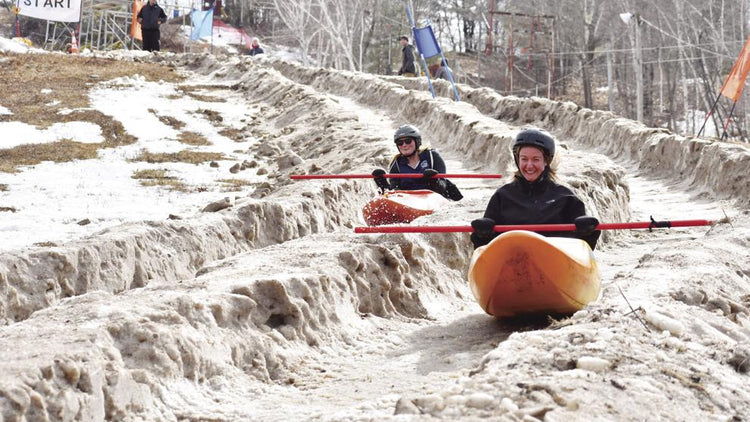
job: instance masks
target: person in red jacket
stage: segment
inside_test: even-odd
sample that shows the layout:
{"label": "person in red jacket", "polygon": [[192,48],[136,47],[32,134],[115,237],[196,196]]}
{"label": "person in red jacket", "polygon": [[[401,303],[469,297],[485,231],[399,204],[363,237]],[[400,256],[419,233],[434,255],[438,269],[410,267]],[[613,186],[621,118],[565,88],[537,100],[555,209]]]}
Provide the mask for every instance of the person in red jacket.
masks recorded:
{"label": "person in red jacket", "polygon": [[587,216],[584,204],[569,188],[556,183],[555,172],[550,166],[555,154],[555,141],[549,134],[537,129],[527,129],[521,131],[515,138],[512,149],[515,162],[518,170],[515,174],[513,181],[497,189],[488,203],[483,218],[474,220],[471,224],[474,230],[471,236],[471,240],[475,248],[485,245],[501,233],[493,232],[494,225],[543,224],[575,224],[576,232],[542,232],[538,233],[547,236],[576,237],[586,241],[593,250],[601,232],[595,229],[599,223],[596,218]]}
{"label": "person in red jacket", "polygon": [[143,46],[144,51],[160,51],[160,25],[166,21],[167,17],[164,11],[156,2],[156,0],[148,0],[148,3],[141,8],[137,15],[137,19],[141,26]]}

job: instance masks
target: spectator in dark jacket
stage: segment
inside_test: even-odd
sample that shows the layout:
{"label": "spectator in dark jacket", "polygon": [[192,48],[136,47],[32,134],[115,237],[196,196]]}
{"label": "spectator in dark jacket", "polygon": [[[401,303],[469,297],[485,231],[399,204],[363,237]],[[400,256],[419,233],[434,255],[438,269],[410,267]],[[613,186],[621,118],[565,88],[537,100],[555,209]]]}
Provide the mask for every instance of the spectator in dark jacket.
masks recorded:
{"label": "spectator in dark jacket", "polygon": [[411,77],[416,76],[416,70],[414,62],[415,58],[414,53],[414,47],[409,44],[409,40],[407,36],[402,36],[398,39],[402,47],[402,63],[401,67],[398,72],[398,75],[406,76]]}
{"label": "spectator in dark jacket", "polygon": [[538,233],[546,236],[575,237],[586,241],[593,250],[601,232],[595,229],[599,223],[597,219],[585,215],[585,205],[570,189],[555,182],[555,172],[550,166],[555,153],[555,143],[553,138],[545,132],[535,129],[525,129],[516,136],[513,146],[513,156],[518,170],[514,176],[513,181],[497,189],[491,198],[482,218],[472,221],[473,232],[471,238],[475,248],[485,245],[501,233],[493,231],[494,225],[545,224],[575,224],[576,232],[542,232]]}
{"label": "spectator in dark jacket", "polygon": [[142,7],[137,16],[137,19],[141,26],[143,46],[143,49],[147,51],[160,51],[160,25],[166,21],[167,17],[164,11],[156,2],[156,0],[148,0],[148,3]]}
{"label": "spectator in dark jacket", "polygon": [[254,56],[256,55],[263,54],[264,50],[259,46],[259,39],[257,38],[253,38],[252,40],[252,44],[251,49],[248,51],[248,55]]}

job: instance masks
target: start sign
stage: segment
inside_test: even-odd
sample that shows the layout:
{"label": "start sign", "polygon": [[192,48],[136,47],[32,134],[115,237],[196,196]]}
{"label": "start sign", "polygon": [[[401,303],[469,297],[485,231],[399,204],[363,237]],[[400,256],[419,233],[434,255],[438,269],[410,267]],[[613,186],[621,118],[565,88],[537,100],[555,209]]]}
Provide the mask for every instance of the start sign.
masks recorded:
{"label": "start sign", "polygon": [[16,4],[20,15],[41,19],[52,21],[65,22],[80,22],[82,0],[18,0]]}

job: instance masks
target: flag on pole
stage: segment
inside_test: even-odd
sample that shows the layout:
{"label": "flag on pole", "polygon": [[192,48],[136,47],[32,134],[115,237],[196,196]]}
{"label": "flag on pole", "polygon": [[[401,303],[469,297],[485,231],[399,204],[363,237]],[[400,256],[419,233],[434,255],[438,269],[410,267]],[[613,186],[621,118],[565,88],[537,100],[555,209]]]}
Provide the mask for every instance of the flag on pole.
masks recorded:
{"label": "flag on pole", "polygon": [[415,43],[416,43],[418,51],[427,59],[440,55],[442,52],[432,29],[430,25],[420,28],[414,28],[413,30]]}
{"label": "flag on pole", "polygon": [[146,3],[138,0],[134,0],[133,7],[133,13],[130,34],[131,38],[139,40],[142,40],[142,33],[140,24],[137,19],[138,14],[142,8]]}
{"label": "flag on pole", "polygon": [[214,13],[212,8],[211,10],[203,11],[193,10],[191,13],[191,25],[192,27],[190,39],[192,40],[196,40],[203,37],[208,37],[212,36],[213,24],[213,17]]}
{"label": "flag on pole", "polygon": [[720,94],[730,99],[735,102],[737,102],[743,90],[746,78],[750,72],[750,36],[744,45],[739,57],[733,66],[729,74],[722,87]]}

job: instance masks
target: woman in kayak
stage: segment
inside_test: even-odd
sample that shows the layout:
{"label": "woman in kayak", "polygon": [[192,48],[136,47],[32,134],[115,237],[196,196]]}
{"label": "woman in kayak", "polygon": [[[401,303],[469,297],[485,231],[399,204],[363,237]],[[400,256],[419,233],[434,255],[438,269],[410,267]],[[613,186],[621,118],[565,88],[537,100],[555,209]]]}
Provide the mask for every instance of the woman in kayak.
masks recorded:
{"label": "woman in kayak", "polygon": [[395,178],[389,182],[384,176],[387,172],[382,169],[377,169],[372,172],[376,184],[383,191],[392,189],[407,190],[429,189],[449,199],[456,201],[460,200],[463,196],[455,185],[447,179],[434,177],[438,174],[446,173],[446,166],[444,161],[437,151],[427,146],[423,146],[420,132],[414,125],[403,125],[397,129],[394,135],[394,141],[399,152],[390,163],[388,173],[421,174],[423,178]]}
{"label": "woman in kayak", "polygon": [[517,170],[512,181],[496,190],[488,204],[483,217],[472,221],[473,232],[471,238],[475,248],[485,245],[501,233],[493,232],[494,225],[539,224],[576,224],[576,232],[542,232],[538,233],[547,236],[575,237],[586,241],[593,250],[601,232],[595,229],[599,223],[597,219],[586,215],[584,204],[570,189],[557,183],[554,169],[549,166],[555,155],[555,141],[548,133],[535,129],[521,130],[515,138],[512,148],[513,155]]}

